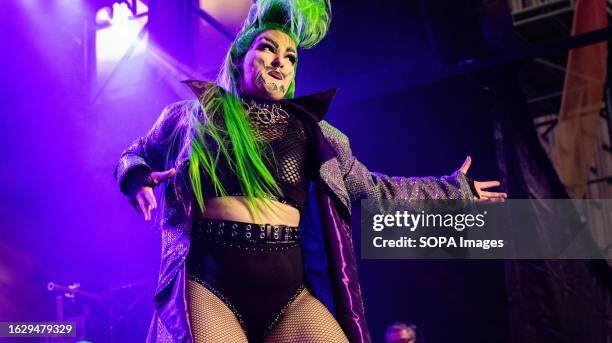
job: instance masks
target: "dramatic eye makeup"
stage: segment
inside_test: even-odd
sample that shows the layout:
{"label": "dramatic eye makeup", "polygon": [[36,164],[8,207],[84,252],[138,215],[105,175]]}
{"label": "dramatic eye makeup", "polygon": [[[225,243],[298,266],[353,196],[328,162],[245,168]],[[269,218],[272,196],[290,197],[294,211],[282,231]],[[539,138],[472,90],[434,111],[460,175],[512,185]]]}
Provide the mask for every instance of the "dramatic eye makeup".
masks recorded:
{"label": "dramatic eye makeup", "polygon": [[275,49],[271,44],[265,43],[261,43],[259,47],[259,50],[263,50],[262,51],[267,49],[274,53]]}
{"label": "dramatic eye makeup", "polygon": [[[274,53],[279,46],[279,44],[270,38],[266,37],[262,37],[258,50],[263,51],[267,49]],[[295,48],[294,50],[292,47],[288,47],[286,52],[290,53],[284,57],[288,58],[292,64],[295,64],[297,60],[297,57],[295,53]]]}

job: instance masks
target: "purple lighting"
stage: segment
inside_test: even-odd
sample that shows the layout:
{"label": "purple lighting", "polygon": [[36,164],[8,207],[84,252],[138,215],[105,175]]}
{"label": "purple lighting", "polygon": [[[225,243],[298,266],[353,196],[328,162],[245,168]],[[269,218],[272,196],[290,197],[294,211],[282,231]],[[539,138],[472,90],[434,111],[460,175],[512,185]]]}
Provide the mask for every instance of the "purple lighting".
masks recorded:
{"label": "purple lighting", "polygon": [[[126,3],[113,3],[112,10],[108,7],[101,8],[96,14],[96,24],[101,27],[96,30],[96,50],[97,72],[98,80],[103,80],[107,77],[130,49],[131,57],[142,54],[146,49],[148,39],[146,33],[142,32],[148,20],[148,15],[135,17]],[[139,2],[139,8],[147,9],[145,5]]]}

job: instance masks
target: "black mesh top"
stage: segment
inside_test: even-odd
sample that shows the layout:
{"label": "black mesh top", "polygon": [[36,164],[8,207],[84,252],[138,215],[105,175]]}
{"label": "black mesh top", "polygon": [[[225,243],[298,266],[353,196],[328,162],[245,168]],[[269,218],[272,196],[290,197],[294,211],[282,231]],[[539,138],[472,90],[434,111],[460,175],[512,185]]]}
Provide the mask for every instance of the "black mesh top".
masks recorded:
{"label": "black mesh top", "polygon": [[[283,193],[282,197],[269,196],[270,198],[292,206],[301,210],[307,200],[309,183],[313,176],[313,166],[312,141],[304,118],[277,102],[266,101],[252,98],[242,100],[247,109],[249,118],[254,130],[255,138],[264,143],[263,146],[272,158],[264,158],[264,163],[277,182]],[[216,170],[220,181],[228,195],[244,195],[241,189],[237,177],[228,165],[224,155],[220,154]],[[202,173],[202,188],[204,199],[218,196],[207,174]],[[224,131],[225,127],[222,118],[218,116],[216,122]]]}

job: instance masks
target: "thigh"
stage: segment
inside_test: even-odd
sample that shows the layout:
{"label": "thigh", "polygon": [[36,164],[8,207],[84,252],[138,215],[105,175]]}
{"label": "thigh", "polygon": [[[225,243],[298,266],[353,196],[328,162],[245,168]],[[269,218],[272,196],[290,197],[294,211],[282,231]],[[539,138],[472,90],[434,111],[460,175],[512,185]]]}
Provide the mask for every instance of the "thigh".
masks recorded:
{"label": "thigh", "polygon": [[204,286],[188,278],[187,283],[187,297],[190,321],[195,343],[214,342],[229,342],[246,343],[247,339],[238,320],[232,311],[226,306],[224,302]]}
{"label": "thigh", "polygon": [[288,307],[268,334],[264,341],[268,343],[292,342],[301,343],[348,343],[348,340],[343,331],[336,320],[326,307],[305,288]]}

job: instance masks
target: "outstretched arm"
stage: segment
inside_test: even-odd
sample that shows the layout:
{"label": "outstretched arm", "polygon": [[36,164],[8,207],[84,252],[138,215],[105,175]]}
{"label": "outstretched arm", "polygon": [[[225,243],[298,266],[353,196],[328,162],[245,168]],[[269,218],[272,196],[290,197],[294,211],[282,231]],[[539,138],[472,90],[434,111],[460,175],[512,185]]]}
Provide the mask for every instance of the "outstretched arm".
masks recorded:
{"label": "outstretched arm", "polygon": [[457,199],[500,200],[506,197],[505,193],[487,192],[483,190],[500,184],[496,181],[480,182],[469,179],[466,175],[471,163],[472,158],[468,157],[462,167],[450,175],[439,177],[413,177],[391,176],[376,172],[372,172],[356,158],[352,154],[348,137],[323,119],[319,124],[324,135],[337,151],[344,176],[344,182],[349,194],[351,202],[355,202],[361,199],[373,199],[377,200],[388,199],[401,199],[405,200],[416,199]]}
{"label": "outstretched arm", "polygon": [[127,194],[127,181],[126,177],[133,172],[139,171],[142,174],[166,168],[165,164],[167,156],[171,156],[176,153],[178,140],[174,139],[178,130],[182,130],[185,121],[189,120],[187,113],[192,105],[192,101],[181,101],[171,104],[165,107],[153,126],[146,135],[138,138],[126,149],[122,153],[114,171],[114,176],[124,194]]}
{"label": "outstretched arm", "polygon": [[187,107],[185,102],[178,102],[170,105],[165,108],[153,126],[146,135],[138,138],[126,149],[122,153],[114,171],[114,176],[122,192],[128,196],[132,204],[145,215],[145,220],[150,220],[150,210],[156,208],[156,202],[152,190],[155,185],[173,176],[175,171],[171,169],[163,172],[156,172],[165,168],[166,155],[177,149],[172,135],[185,118],[185,112]]}
{"label": "outstretched arm", "polygon": [[390,176],[375,172],[371,172],[359,161],[353,157],[352,165],[345,177],[345,183],[352,201],[357,201],[365,198],[378,200],[387,199],[407,200],[418,199],[475,199],[479,201],[498,201],[506,197],[506,193],[491,192],[483,189],[501,185],[498,181],[480,182],[471,180],[466,175],[471,163],[471,157],[467,158],[462,167],[450,175],[438,177],[414,177]]}
{"label": "outstretched arm", "polygon": [[465,174],[458,170],[449,176],[435,177],[430,176],[426,177],[413,177],[391,176],[376,172],[371,172],[360,161],[353,157],[353,161],[350,169],[345,178],[345,182],[352,202],[362,199],[373,199],[377,200],[388,199],[402,200],[423,199],[472,199],[474,197]]}

